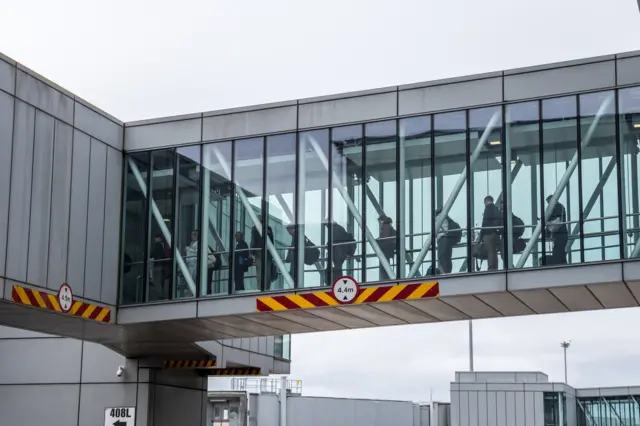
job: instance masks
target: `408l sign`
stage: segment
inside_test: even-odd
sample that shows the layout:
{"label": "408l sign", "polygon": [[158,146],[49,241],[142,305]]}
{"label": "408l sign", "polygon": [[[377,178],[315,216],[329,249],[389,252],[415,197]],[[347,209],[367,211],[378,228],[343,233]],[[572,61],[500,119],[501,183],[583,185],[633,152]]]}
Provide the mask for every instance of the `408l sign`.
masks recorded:
{"label": "408l sign", "polygon": [[135,426],[135,407],[112,407],[105,409],[105,421],[104,426]]}

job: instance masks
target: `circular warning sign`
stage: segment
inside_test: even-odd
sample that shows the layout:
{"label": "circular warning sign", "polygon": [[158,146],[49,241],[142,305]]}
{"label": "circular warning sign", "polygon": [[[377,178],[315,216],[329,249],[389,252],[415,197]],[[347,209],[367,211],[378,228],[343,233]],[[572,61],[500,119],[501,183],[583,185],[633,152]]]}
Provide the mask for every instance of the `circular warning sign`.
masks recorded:
{"label": "circular warning sign", "polygon": [[58,294],[58,302],[63,312],[68,312],[71,308],[73,304],[73,296],[71,287],[67,283],[63,283],[59,289]]}
{"label": "circular warning sign", "polygon": [[357,282],[354,278],[347,276],[337,278],[332,287],[332,292],[335,299],[339,302],[343,304],[348,304],[354,301],[357,296],[359,292],[359,286]]}

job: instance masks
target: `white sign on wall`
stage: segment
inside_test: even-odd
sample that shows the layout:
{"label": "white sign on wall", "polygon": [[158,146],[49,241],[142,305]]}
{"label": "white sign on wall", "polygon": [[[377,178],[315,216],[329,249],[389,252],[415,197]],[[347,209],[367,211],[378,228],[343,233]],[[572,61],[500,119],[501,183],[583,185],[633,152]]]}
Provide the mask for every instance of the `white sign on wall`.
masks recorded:
{"label": "white sign on wall", "polygon": [[112,407],[105,409],[105,421],[104,426],[135,426],[135,407]]}

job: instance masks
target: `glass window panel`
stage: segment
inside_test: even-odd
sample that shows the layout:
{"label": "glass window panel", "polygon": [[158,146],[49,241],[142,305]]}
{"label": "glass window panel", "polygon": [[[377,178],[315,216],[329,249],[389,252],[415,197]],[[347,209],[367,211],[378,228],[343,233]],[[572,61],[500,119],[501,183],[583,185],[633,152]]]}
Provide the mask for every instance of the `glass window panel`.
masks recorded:
{"label": "glass window panel", "polygon": [[[267,138],[267,166],[266,189],[267,210],[266,214],[268,226],[273,230],[274,244],[280,258],[285,260],[286,265],[285,272],[290,274],[292,278],[296,276],[295,261],[297,257],[295,231],[295,202],[296,180],[296,134],[287,134],[285,135],[272,136]],[[283,271],[279,271],[276,280],[268,287],[272,289],[282,289],[287,288]]]}
{"label": "glass window panel", "polygon": [[298,287],[315,287],[325,285],[330,285],[330,269],[328,265],[328,234],[325,226],[329,216],[329,176],[328,167],[330,159],[329,130],[316,130],[318,131],[304,132],[300,133],[299,140],[300,145],[298,203],[298,228],[301,232],[297,242],[300,247],[303,243],[303,236],[309,240],[308,250],[319,249],[320,272],[316,265],[306,265],[303,258],[303,252],[299,252],[297,264],[302,266],[297,279]]}
{"label": "glass window panel", "polygon": [[[569,237],[569,230],[580,224],[580,210],[579,175],[577,167],[571,169],[572,161],[577,154],[578,145],[577,140],[576,97],[564,97],[563,98],[547,99],[542,101],[543,137],[543,167],[545,207],[548,216],[545,227],[546,244],[544,256],[541,263],[548,265],[557,265],[581,262],[581,251],[580,231]],[[551,197],[556,193],[560,194],[558,201],[554,206],[550,205]],[[565,249],[570,239],[573,243],[570,250]]]}
{"label": "glass window panel", "polygon": [[[258,291],[269,288],[270,284],[277,279],[277,271],[272,254],[266,251],[266,235],[273,244],[273,231],[268,227],[264,229],[262,216],[264,157],[264,138],[254,138],[234,141],[234,177],[236,189],[236,200],[234,216],[234,231],[242,233],[244,238],[249,237],[249,248],[238,248],[234,256],[244,256],[244,264],[253,261],[253,266],[245,271],[244,267],[232,272],[238,276],[234,281],[234,293],[243,292]],[[244,271],[243,281],[239,278]]]}
{"label": "glass window panel", "polygon": [[404,119],[400,120],[400,174],[401,193],[404,197],[402,205],[404,210],[402,215],[404,219],[401,228],[404,238],[399,257],[399,263],[405,265],[401,272],[401,277],[408,277],[413,261],[426,244],[429,250],[424,258],[428,265],[433,264],[432,239],[432,195],[433,175],[431,167],[431,149],[432,145],[431,116],[424,116]]}
{"label": "glass window panel", "polygon": [[[582,145],[581,158],[582,200],[584,244],[584,261],[590,261],[620,259],[620,253],[617,166],[616,155],[616,125],[614,91],[581,95],[579,100],[580,112],[580,126]],[[579,226],[572,226],[570,236],[577,235]],[[566,248],[572,248],[575,240],[570,238]]]}
{"label": "glass window panel", "polygon": [[145,299],[145,284],[148,271],[145,267],[146,251],[148,242],[147,227],[147,179],[149,170],[150,152],[129,154],[126,157],[126,178],[123,239],[122,304],[142,303]]}
{"label": "glass window panel", "polygon": [[[466,143],[466,115],[464,111],[439,114],[434,116],[435,165],[436,243],[437,273],[444,274],[455,272],[466,272],[468,268],[467,253],[468,234],[467,229],[467,184],[465,175],[467,154]],[[427,268],[423,268],[422,275],[427,275]]]}
{"label": "glass window panel", "polygon": [[359,282],[364,282],[363,268],[365,263],[363,258],[362,208],[363,191],[365,187],[363,172],[363,138],[361,125],[333,128],[332,133],[331,147],[332,157],[332,216],[331,221],[332,273],[329,285],[338,277],[346,275],[353,277]]}
{"label": "glass window panel", "polygon": [[501,133],[502,123],[501,106],[471,110],[469,114],[470,158],[470,212],[472,231],[472,241],[473,263],[471,270],[497,270],[505,268],[500,256],[504,252],[502,238],[504,227],[503,214],[501,208],[503,195],[502,190],[503,167],[504,161],[502,154],[503,142]]}
{"label": "glass window panel", "polygon": [[[173,241],[172,231],[174,223],[174,208],[173,204],[174,186],[174,166],[175,154],[173,150],[161,150],[151,152],[152,161],[151,184],[151,194],[152,212],[150,225],[151,237],[149,252],[149,262],[148,301],[167,300],[172,297],[172,284],[174,252],[172,245]],[[185,264],[181,264],[180,273],[184,276],[189,275]]]}
{"label": "glass window panel", "polygon": [[640,87],[619,90],[619,115],[621,154],[623,207],[624,217],[623,229],[625,254],[626,258],[640,257],[640,179],[638,170],[640,157]]}
{"label": "glass window panel", "polygon": [[366,250],[366,282],[395,279],[397,275],[397,261],[396,257],[397,247],[396,219],[397,213],[397,130],[397,121],[393,121],[365,124],[365,141],[366,163],[365,183],[366,209],[366,225],[369,231],[376,239],[372,241],[367,241]]}
{"label": "glass window panel", "polygon": [[[198,261],[200,222],[200,146],[177,148],[178,173],[177,178],[177,217],[175,226],[176,232],[176,250],[181,252],[193,284],[199,283]],[[174,290],[177,298],[196,296],[191,290],[186,278],[183,274],[178,273],[175,280],[176,286]]]}
{"label": "glass window panel", "polygon": [[221,142],[204,145],[203,150],[204,161],[203,180],[203,207],[202,212],[205,232],[201,232],[203,247],[207,246],[207,252],[201,251],[201,257],[206,254],[206,258],[202,258],[200,263],[201,271],[200,277],[204,280],[201,290],[201,295],[228,294],[231,269],[231,247],[236,247],[239,252],[235,254],[237,274],[236,278],[239,288],[244,284],[244,273],[248,266],[248,258],[247,245],[244,232],[232,239],[233,228],[232,223],[232,203],[235,198],[233,194],[231,170],[232,160],[232,142]]}
{"label": "glass window panel", "polygon": [[[506,146],[508,169],[506,180],[510,186],[503,208],[507,208],[508,235],[510,239],[505,251],[507,255],[502,258],[507,259],[510,266],[527,267],[538,266],[543,247],[542,237],[536,238],[535,242],[531,242],[532,234],[538,223],[542,213],[542,189],[540,179],[540,161],[539,102],[528,102],[518,104],[506,105]],[[509,221],[509,211],[512,217]]]}

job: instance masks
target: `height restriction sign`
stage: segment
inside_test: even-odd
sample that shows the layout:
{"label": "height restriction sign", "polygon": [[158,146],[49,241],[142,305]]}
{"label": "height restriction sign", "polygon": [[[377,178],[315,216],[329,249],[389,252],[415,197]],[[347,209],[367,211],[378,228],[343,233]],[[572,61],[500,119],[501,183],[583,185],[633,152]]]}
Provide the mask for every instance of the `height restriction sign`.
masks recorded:
{"label": "height restriction sign", "polygon": [[347,276],[337,278],[332,287],[332,292],[335,299],[339,302],[343,304],[348,304],[354,301],[357,296],[359,292],[359,286],[357,282],[354,278]]}

